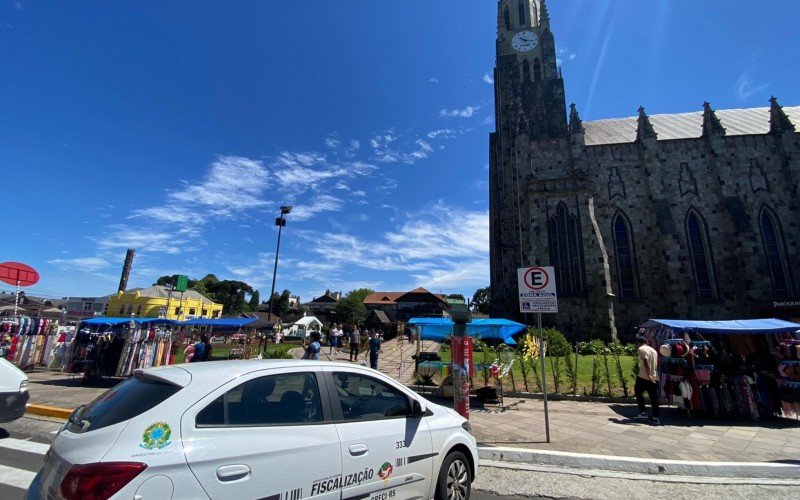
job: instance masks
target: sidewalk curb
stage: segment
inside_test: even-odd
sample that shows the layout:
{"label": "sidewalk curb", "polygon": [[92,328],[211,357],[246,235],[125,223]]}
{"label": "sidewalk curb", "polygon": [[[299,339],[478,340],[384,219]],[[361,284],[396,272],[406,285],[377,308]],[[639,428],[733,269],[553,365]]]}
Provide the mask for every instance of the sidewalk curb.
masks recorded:
{"label": "sidewalk curb", "polygon": [[750,463],[746,462],[711,462],[647,459],[631,457],[597,455],[545,450],[524,449],[504,447],[478,447],[479,459],[489,461],[543,465],[576,469],[589,469],[653,475],[692,476],[719,478],[754,478],[795,479],[800,476],[800,465],[765,462]]}
{"label": "sidewalk curb", "polygon": [[26,414],[58,418],[67,420],[74,410],[50,406],[37,404],[28,404],[26,408]]}

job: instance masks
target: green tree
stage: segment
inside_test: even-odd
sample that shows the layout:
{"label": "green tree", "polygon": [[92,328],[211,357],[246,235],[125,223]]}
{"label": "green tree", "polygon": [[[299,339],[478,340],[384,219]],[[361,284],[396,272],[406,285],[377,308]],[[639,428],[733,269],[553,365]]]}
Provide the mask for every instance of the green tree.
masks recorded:
{"label": "green tree", "polygon": [[490,296],[490,287],[487,287],[476,290],[473,296],[472,303],[473,311],[483,314],[489,314],[491,309]]}
{"label": "green tree", "polygon": [[256,290],[252,293],[249,303],[249,307],[251,311],[257,311],[258,309],[260,297],[259,292],[260,291]]}
{"label": "green tree", "polygon": [[364,304],[365,297],[375,292],[372,289],[362,288],[348,292],[346,296],[335,306],[334,311],[344,322],[360,325],[362,325],[367,315],[366,307]]}
{"label": "green tree", "polygon": [[279,316],[289,311],[289,301],[291,294],[290,290],[285,289],[281,294],[275,293],[271,299],[272,305],[272,314]]}
{"label": "green tree", "polygon": [[448,299],[452,299],[459,300],[466,302],[466,301],[465,297],[461,294],[451,294],[447,296]]}

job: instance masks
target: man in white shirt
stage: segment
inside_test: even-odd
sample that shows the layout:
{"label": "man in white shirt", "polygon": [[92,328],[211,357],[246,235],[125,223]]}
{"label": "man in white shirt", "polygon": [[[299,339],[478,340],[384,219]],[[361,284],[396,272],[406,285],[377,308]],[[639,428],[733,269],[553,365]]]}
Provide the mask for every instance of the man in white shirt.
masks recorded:
{"label": "man in white shirt", "polygon": [[[636,339],[637,353],[639,365],[639,371],[636,381],[634,391],[640,413],[636,418],[639,419],[647,419],[651,424],[660,425],[660,416],[658,395],[659,389],[657,367],[658,354],[653,348],[648,345],[645,336],[638,335]],[[649,418],[646,412],[646,406],[644,400],[644,392],[648,393],[652,410],[652,412]]]}

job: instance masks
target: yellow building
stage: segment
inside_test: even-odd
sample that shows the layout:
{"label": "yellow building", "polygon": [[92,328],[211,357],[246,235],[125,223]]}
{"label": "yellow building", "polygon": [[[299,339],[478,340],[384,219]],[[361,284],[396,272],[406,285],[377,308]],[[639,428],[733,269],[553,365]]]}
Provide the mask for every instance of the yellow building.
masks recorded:
{"label": "yellow building", "polygon": [[138,288],[118,293],[110,298],[106,316],[116,317],[158,317],[181,321],[196,318],[221,318],[223,305],[215,302],[196,291],[190,290],[183,292],[174,291],[170,292],[165,286],[153,286],[148,288]]}

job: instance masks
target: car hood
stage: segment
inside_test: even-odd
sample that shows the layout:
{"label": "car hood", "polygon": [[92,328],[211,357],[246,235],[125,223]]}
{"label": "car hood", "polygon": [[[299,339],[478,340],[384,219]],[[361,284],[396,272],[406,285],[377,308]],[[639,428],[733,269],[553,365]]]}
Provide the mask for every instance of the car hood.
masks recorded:
{"label": "car hood", "polygon": [[6,393],[19,391],[20,385],[23,381],[28,380],[28,376],[18,368],[4,358],[0,358],[0,392]]}

